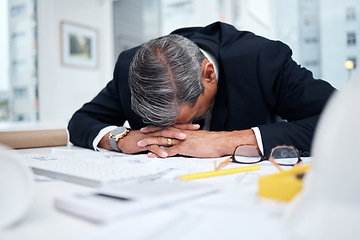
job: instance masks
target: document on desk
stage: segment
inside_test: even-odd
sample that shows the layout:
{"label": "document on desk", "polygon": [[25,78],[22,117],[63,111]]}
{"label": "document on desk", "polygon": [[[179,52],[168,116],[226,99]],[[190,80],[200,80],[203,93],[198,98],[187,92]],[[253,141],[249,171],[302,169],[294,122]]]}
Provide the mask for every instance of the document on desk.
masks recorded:
{"label": "document on desk", "polygon": [[170,170],[152,163],[154,161],[145,155],[130,155],[108,151],[102,152],[97,152],[87,149],[68,150],[66,149],[53,149],[51,154],[46,155],[36,154],[24,154],[23,161],[32,169],[35,174],[45,176],[52,178],[92,187],[98,187],[109,182],[150,179],[156,179],[167,173]]}
{"label": "document on desk", "polygon": [[209,184],[189,182],[178,180],[156,180],[154,181],[149,181],[126,184],[111,184],[93,191],[86,192],[63,196],[59,196],[55,198],[55,207],[58,209],[96,223],[102,223],[128,216],[132,214],[162,206],[181,202],[189,199],[204,196],[216,192],[220,189]]}
{"label": "document on desk", "polygon": [[109,182],[120,181],[151,179],[155,179],[162,178],[165,174],[167,179],[171,179],[184,174],[207,171],[213,170],[213,159],[202,159],[179,157],[173,157],[165,159],[150,158],[145,154],[139,154],[131,155],[110,151],[97,152],[92,150],[82,148],[68,149],[53,148],[50,154],[27,154],[23,155],[23,162],[32,168],[35,174],[83,185],[94,187],[98,187]]}

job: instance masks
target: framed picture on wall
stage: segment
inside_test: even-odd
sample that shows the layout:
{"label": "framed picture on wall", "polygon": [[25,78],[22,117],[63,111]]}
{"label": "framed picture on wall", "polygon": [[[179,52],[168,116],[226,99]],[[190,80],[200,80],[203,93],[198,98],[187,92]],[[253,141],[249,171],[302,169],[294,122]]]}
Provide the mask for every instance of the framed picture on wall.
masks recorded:
{"label": "framed picture on wall", "polygon": [[96,68],[98,65],[98,48],[97,50],[98,42],[97,44],[98,38],[96,29],[69,22],[64,21],[61,22],[62,62],[65,66],[83,67]]}

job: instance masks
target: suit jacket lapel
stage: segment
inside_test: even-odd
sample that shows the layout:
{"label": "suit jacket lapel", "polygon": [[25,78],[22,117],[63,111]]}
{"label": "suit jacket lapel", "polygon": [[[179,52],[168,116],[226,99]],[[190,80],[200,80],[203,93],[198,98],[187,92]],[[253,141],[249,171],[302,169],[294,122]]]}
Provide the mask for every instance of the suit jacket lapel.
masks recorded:
{"label": "suit jacket lapel", "polygon": [[[218,62],[219,68],[219,72],[220,76],[218,76],[218,89],[213,108],[210,127],[210,130],[214,131],[218,131],[225,130],[225,124],[227,116],[226,101],[226,88],[224,79],[222,77],[222,65],[221,60],[219,54],[219,45],[220,45],[219,41],[220,37],[213,37],[204,39],[203,37],[197,37],[197,33],[194,33],[189,36],[185,35],[185,37],[189,37],[193,41],[200,47],[209,51],[214,55]],[[218,27],[216,24],[214,27]]]}

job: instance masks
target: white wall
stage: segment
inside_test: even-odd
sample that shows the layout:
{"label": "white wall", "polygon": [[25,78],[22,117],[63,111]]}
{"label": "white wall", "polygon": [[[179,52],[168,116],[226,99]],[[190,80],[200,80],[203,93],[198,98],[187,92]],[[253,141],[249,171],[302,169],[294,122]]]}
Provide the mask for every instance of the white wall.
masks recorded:
{"label": "white wall", "polygon": [[[105,85],[112,77],[114,62],[112,1],[108,0],[38,0],[38,36],[39,58],[39,100],[40,122],[67,122],[75,111],[79,108],[86,102],[91,100]],[[61,21],[67,21],[97,29],[98,33],[98,66],[95,68],[89,68],[71,67],[62,65],[61,56]]]}

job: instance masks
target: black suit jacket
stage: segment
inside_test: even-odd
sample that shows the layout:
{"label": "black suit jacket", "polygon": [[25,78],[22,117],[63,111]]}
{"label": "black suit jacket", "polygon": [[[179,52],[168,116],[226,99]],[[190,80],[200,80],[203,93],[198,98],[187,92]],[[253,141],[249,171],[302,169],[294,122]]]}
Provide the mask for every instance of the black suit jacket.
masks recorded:
{"label": "black suit jacket", "polygon": [[[218,89],[212,114],[210,130],[217,131],[224,130],[229,131],[247,129],[258,126],[261,133],[265,155],[268,155],[272,148],[278,145],[293,145],[303,153],[309,152],[316,124],[323,107],[334,89],[331,85],[324,81],[314,79],[311,72],[295,63],[291,57],[292,53],[289,47],[280,41],[273,41],[246,31],[239,31],[232,26],[224,23],[217,22],[205,27],[185,28],[172,32],[181,35],[193,41],[200,47],[212,53],[215,57],[219,66]],[[70,141],[76,145],[92,148],[92,142],[101,129],[109,125],[123,125],[124,121],[128,120],[132,129],[139,129],[145,125],[140,118],[131,109],[128,81],[128,72],[130,63],[138,47],[121,53],[115,67],[113,79],[91,102],[87,103],[75,113],[69,123]],[[274,122],[276,115],[286,121]]]}

